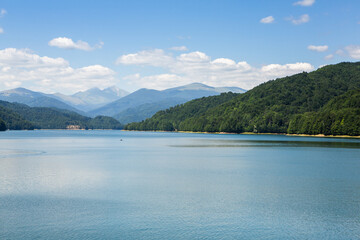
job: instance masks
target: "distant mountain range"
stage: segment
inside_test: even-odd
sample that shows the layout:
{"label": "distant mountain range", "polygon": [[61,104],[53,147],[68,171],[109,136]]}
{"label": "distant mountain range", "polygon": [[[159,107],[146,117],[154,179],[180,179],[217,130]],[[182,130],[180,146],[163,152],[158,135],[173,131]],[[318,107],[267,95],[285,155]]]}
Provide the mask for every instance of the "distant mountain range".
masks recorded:
{"label": "distant mountain range", "polygon": [[83,112],[76,108],[67,104],[62,101],[55,98],[52,95],[39,92],[35,92],[24,88],[17,88],[15,89],[7,90],[0,92],[0,100],[10,102],[15,102],[25,104],[31,107],[52,107],[54,108],[63,109],[75,112],[82,114],[84,114]]}
{"label": "distant mountain range", "polygon": [[115,86],[101,90],[98,88],[92,88],[86,91],[82,92],[78,92],[72,95],[66,95],[59,93],[53,94],[52,98],[53,97],[66,103],[82,111],[87,112],[101,107],[109,103],[119,99],[129,94],[130,93],[117,87]]}
{"label": "distant mountain range", "polygon": [[168,89],[161,91],[150,89],[141,89],[120,99],[106,105],[102,107],[89,112],[90,116],[102,115],[111,116],[123,123],[127,123],[136,121],[140,121],[150,117],[158,111],[173,106],[184,103],[190,100],[203,97],[218,95],[223,92],[245,93],[246,90],[234,87],[226,87],[218,88],[212,87],[199,83],[194,83],[187,85]]}
{"label": "distant mountain range", "polygon": [[0,100],[10,102],[15,102],[25,104],[31,107],[45,107],[63,109],[81,114],[81,115],[94,117],[99,115],[110,116],[115,118],[122,123],[126,123],[143,120],[150,117],[156,112],[176,105],[181,104],[193,99],[210,96],[217,95],[223,92],[243,93],[247,90],[235,87],[219,87],[221,88],[212,87],[199,83],[195,83],[187,85],[168,89],[161,91],[150,89],[140,89],[130,94],[126,91],[113,86],[102,90],[97,88],[92,88],[86,91],[76,93],[72,95],[65,95],[60,93],[48,94],[33,91],[23,88],[17,88],[0,92]]}

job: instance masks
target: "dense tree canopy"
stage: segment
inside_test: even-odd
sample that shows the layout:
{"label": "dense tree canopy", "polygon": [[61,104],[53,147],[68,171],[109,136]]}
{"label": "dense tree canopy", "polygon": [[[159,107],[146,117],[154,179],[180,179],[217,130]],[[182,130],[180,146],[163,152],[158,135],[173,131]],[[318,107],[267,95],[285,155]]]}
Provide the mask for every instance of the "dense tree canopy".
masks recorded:
{"label": "dense tree canopy", "polygon": [[116,120],[110,117],[99,116],[95,118],[86,117],[71,111],[53,108],[37,107],[30,107],[24,104],[4,102],[6,101],[0,101],[0,117],[5,123],[7,128],[13,130],[52,129],[66,129],[70,125],[77,126],[82,129],[121,129],[122,125]]}
{"label": "dense tree canopy", "polygon": [[211,108],[219,105],[232,99],[238,95],[234,93],[223,93],[217,96],[205,97],[190,101],[184,104],[178,105],[162,111],[157,112],[153,117],[145,120],[139,123],[133,123],[126,125],[125,129],[132,130],[160,130],[171,131],[180,129],[180,125],[183,121],[192,117],[197,116],[204,113]]}
{"label": "dense tree canopy", "polygon": [[[215,101],[216,97],[198,99],[165,111],[160,111],[151,118],[139,123],[128,124],[125,128],[131,130],[170,130],[217,132],[235,132],[282,133],[335,134],[360,135],[356,132],[360,123],[356,120],[359,115],[359,106],[336,109],[341,99],[346,99],[345,104],[352,104],[357,95],[356,91],[345,94],[352,90],[360,89],[360,62],[357,63],[341,63],[334,65],[328,65],[310,73],[302,73],[266,82],[243,94],[239,94],[219,104],[206,104],[210,102]],[[318,121],[322,122],[329,118],[329,122],[336,122],[335,126],[320,131],[319,127],[312,126],[309,131],[309,125]],[[343,121],[342,127],[336,126],[339,120]],[[345,93],[343,97],[335,98]],[[305,120],[308,124],[302,125]],[[207,106],[205,110],[203,106]]]}
{"label": "dense tree canopy", "polygon": [[5,123],[1,118],[0,121],[0,131],[4,131],[8,128],[7,127]]}

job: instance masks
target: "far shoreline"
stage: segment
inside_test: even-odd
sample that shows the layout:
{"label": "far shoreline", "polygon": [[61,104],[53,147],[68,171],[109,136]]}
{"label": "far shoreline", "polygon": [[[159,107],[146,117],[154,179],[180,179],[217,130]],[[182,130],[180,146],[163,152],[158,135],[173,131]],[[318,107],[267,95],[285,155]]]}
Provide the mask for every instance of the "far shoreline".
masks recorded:
{"label": "far shoreline", "polygon": [[27,129],[19,130],[7,130],[2,132],[11,131],[52,131],[50,130],[57,131],[117,131],[138,132],[158,132],[179,133],[184,133],[205,134],[211,134],[232,135],[280,135],[284,136],[305,137],[327,138],[351,138],[360,139],[360,136],[340,135],[329,135],[319,134],[315,135],[305,134],[298,134],[276,133],[263,133],[245,132],[241,133],[223,132],[205,132],[183,131],[174,131],[152,130],[136,130],[114,129],[41,129],[25,130]]}
{"label": "far shoreline", "polygon": [[126,130],[122,129],[121,131],[125,131],[144,132],[162,132],[181,133],[188,133],[207,134],[218,134],[229,135],[227,134],[234,135],[281,135],[285,136],[304,137],[308,137],[327,138],[355,138],[359,140],[360,136],[340,135],[329,135],[319,134],[315,135],[305,134],[297,134],[277,133],[263,133],[245,132],[241,133],[223,132],[204,132],[184,131],[172,131],[152,130]]}

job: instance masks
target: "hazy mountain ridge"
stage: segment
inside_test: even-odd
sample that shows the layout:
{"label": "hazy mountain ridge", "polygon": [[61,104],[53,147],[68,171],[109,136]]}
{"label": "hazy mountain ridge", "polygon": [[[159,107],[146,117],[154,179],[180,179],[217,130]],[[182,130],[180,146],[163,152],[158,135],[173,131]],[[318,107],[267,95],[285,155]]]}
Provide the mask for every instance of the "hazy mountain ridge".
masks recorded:
{"label": "hazy mountain ridge", "polygon": [[150,89],[141,89],[120,99],[93,111],[89,112],[91,116],[98,115],[105,115],[114,117],[120,121],[122,120],[126,123],[134,121],[143,120],[153,115],[157,111],[198,98],[209,96],[218,95],[222,92],[233,91],[233,92],[242,93],[247,91],[243,89],[234,87],[222,87],[220,88],[212,87],[199,83],[194,83],[188,85],[167,89],[162,91]]}
{"label": "hazy mountain ridge", "polygon": [[0,92],[0,100],[10,102],[15,102],[25,104],[31,107],[52,107],[60,109],[65,109],[71,111],[77,112],[81,114],[85,114],[78,109],[77,109],[69,105],[46,94],[39,92],[32,91],[24,88],[17,88],[15,89],[7,90]]}
{"label": "hazy mountain ridge", "polygon": [[109,103],[119,99],[129,94],[130,93],[115,86],[113,86],[102,90],[98,88],[92,88],[85,91],[78,92],[72,95],[66,95],[59,93],[53,94],[56,98],[85,112],[93,110]]}
{"label": "hazy mountain ridge", "polygon": [[132,122],[136,122],[141,121],[152,116],[153,115],[161,109],[167,109],[167,108],[175,106],[179,104],[184,103],[184,99],[178,99],[174,98],[172,99],[166,99],[161,101],[150,103],[145,103],[141,105],[123,110],[123,111],[113,116],[116,119],[122,123],[125,124]]}
{"label": "hazy mountain ridge", "polygon": [[184,103],[190,100],[206,96],[218,95],[222,92],[232,91],[233,92],[245,92],[244,89],[233,87],[222,87],[218,88],[199,83],[194,83],[183,86],[166,89],[161,91],[150,89],[140,89],[130,94],[129,93],[114,86],[102,90],[98,88],[92,88],[82,92],[78,92],[72,95],[67,95],[59,93],[51,94],[47,94],[33,91],[23,88],[17,88],[0,92],[0,100],[14,102],[22,103],[32,107],[54,107],[59,109],[63,109],[75,112],[85,116],[90,116],[94,117],[99,115],[112,116],[118,120],[127,123],[135,121],[140,121],[150,117],[158,111],[180,104]]}

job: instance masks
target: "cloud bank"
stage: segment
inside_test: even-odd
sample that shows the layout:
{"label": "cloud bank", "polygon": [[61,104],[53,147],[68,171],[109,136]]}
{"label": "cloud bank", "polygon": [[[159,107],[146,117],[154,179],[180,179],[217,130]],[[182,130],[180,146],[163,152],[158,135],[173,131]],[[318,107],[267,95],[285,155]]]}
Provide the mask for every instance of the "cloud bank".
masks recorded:
{"label": "cloud bank", "polygon": [[60,90],[64,93],[72,93],[94,87],[104,88],[115,84],[114,71],[101,65],[92,65],[79,68],[74,68],[70,66],[69,62],[62,58],[52,58],[45,56],[40,56],[31,52],[30,50],[26,49],[7,48],[0,51],[0,88],[12,88],[21,86],[29,88],[33,90],[47,92],[56,92]]}
{"label": "cloud bank", "polygon": [[177,56],[174,56],[161,49],[153,49],[124,55],[120,56],[115,63],[125,65],[149,66],[161,68],[165,73],[155,75],[143,76],[139,73],[127,76],[124,79],[132,82],[140,87],[149,88],[161,89],[188,84],[194,82],[201,82],[213,86],[237,86],[246,89],[250,89],[259,84],[268,80],[293,74],[305,71],[311,71],[315,68],[309,63],[274,64],[267,65],[260,67],[256,67],[252,66],[245,61],[241,61],[237,62],[231,59],[225,58],[219,58],[212,60],[211,57],[202,52],[198,51],[188,53],[184,53]]}

